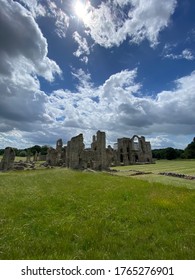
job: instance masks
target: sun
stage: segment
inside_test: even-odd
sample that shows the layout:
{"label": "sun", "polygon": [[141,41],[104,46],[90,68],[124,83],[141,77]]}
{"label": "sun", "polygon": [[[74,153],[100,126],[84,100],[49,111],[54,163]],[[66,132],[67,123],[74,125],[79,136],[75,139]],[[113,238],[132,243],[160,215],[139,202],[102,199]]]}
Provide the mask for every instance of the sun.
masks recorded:
{"label": "sun", "polygon": [[75,4],[74,9],[75,13],[78,17],[79,18],[85,22],[87,21],[88,15],[88,7],[89,5],[87,1],[85,1],[77,0]]}

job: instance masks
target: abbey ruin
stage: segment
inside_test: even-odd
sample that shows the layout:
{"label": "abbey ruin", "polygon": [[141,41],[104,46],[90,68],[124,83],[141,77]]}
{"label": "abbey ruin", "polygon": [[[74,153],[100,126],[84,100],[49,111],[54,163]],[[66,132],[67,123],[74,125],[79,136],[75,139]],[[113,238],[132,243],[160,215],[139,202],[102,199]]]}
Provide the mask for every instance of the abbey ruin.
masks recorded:
{"label": "abbey ruin", "polygon": [[47,163],[51,165],[59,165],[64,164],[66,167],[76,169],[84,169],[88,168],[96,170],[103,170],[107,169],[111,166],[124,165],[129,165],[139,163],[152,163],[152,155],[150,142],[147,142],[143,136],[139,137],[140,136],[135,135],[131,138],[120,138],[114,146],[113,148],[110,146],[106,147],[106,136],[105,132],[97,131],[97,134],[93,136],[91,146],[90,148],[85,148],[83,134],[73,137],[64,147],[61,139],[58,140],[56,144],[56,149],[50,148],[48,151],[47,159]]}
{"label": "abbey ruin", "polygon": [[[139,163],[152,163],[152,154],[150,142],[146,141],[144,136],[138,137],[140,136],[135,135],[131,138],[122,138],[118,139],[116,144],[112,147],[110,146],[106,147],[106,136],[105,132],[97,131],[96,135],[93,136],[91,146],[90,148],[85,148],[83,134],[79,134],[79,135],[72,138],[68,141],[66,146],[64,146],[61,138],[56,143],[56,148],[48,148],[45,164],[45,166],[63,166],[68,168],[77,169],[81,169],[106,170],[111,166],[128,165]],[[5,151],[4,156],[0,165],[0,170],[6,170],[13,169],[14,163],[14,152],[12,148],[6,148]],[[33,158],[33,161],[41,160],[42,159],[41,155],[37,155],[37,151]],[[27,156],[26,162],[30,162],[29,156]]]}

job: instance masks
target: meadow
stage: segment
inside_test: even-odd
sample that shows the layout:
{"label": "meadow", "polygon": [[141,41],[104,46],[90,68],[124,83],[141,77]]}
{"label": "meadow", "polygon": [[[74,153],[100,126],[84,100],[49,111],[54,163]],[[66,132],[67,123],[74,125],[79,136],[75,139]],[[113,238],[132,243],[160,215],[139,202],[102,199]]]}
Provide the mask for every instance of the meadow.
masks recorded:
{"label": "meadow", "polygon": [[[101,172],[84,172],[58,168],[39,170],[10,172],[0,173],[0,259],[84,259],[195,259],[195,191],[192,185],[185,185],[186,180],[178,178],[173,178],[158,175],[159,170],[163,172],[167,168],[171,168],[179,173],[195,174],[195,161],[186,161],[182,163],[178,161],[162,162],[152,165],[120,167],[121,171],[114,175]],[[137,169],[151,170],[152,174],[136,176],[130,176],[131,170]],[[176,184],[172,184],[172,179],[177,180]],[[165,182],[164,178],[169,178]]]}
{"label": "meadow", "polygon": [[195,189],[195,181],[172,177],[159,175],[160,172],[170,172],[175,173],[195,176],[195,160],[158,160],[157,159],[156,164],[146,164],[126,166],[114,167],[113,169],[118,170],[117,175],[122,176],[133,176],[136,172],[137,171],[148,173],[148,174],[137,175],[135,176],[138,180],[139,179],[153,183],[156,182],[162,183],[166,185],[185,187],[193,189]]}

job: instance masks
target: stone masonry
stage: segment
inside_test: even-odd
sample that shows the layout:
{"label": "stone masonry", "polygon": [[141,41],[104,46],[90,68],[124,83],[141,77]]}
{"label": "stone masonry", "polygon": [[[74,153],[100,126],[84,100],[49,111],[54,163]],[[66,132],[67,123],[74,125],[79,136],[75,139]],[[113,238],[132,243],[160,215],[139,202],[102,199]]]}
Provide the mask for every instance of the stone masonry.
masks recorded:
{"label": "stone masonry", "polygon": [[6,147],[8,148],[5,148],[3,157],[0,164],[0,170],[1,170],[5,171],[13,169],[14,164],[15,154],[14,149],[10,147]]}
{"label": "stone masonry", "polygon": [[127,165],[131,164],[140,163],[152,163],[152,155],[150,142],[145,141],[145,137],[143,136],[139,137],[135,135],[131,138],[124,138],[118,139],[117,148],[117,154],[118,158],[117,160],[119,164]]}
{"label": "stone masonry", "polygon": [[53,165],[60,165],[59,162],[63,163],[63,165],[69,168],[78,169],[84,169],[88,168],[96,170],[104,170],[108,169],[111,165],[127,165],[139,163],[152,163],[152,155],[150,142],[145,141],[145,137],[135,135],[131,138],[119,138],[114,150],[111,146],[106,147],[106,137],[105,132],[97,131],[97,134],[93,136],[91,146],[91,148],[85,148],[83,140],[83,134],[79,134],[79,135],[72,138],[63,149],[62,146],[62,141],[63,140],[59,139],[56,144],[56,149],[50,148],[48,151],[47,160],[48,164]]}
{"label": "stone masonry", "polygon": [[[152,154],[150,142],[146,141],[144,136],[138,137],[140,136],[135,135],[131,138],[122,138],[118,139],[113,149],[110,145],[106,149],[106,136],[105,132],[97,131],[96,135],[93,136],[91,146],[90,148],[85,148],[83,134],[79,134],[78,136],[72,137],[70,141],[68,141],[67,146],[63,146],[62,139],[57,140],[55,149],[51,147],[48,149],[47,153],[45,166],[65,166],[69,168],[76,169],[81,169],[106,170],[112,166],[123,165],[127,165],[143,163],[152,163]],[[0,170],[9,170],[14,168],[15,153],[13,148],[7,147],[4,152],[3,158],[0,164]],[[34,161],[39,160],[44,160],[46,157],[36,153],[34,156]],[[27,158],[27,161],[30,161],[30,154]]]}

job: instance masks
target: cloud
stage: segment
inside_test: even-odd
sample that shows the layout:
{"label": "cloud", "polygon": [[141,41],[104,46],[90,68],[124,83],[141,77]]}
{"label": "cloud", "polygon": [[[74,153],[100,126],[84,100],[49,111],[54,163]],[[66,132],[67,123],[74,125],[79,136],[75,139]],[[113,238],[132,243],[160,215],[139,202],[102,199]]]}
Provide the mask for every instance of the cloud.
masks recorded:
{"label": "cloud", "polygon": [[177,54],[171,53],[171,47],[166,47],[168,48],[164,48],[164,52],[163,56],[166,58],[169,58],[174,60],[185,59],[191,61],[195,59],[195,55],[194,54],[191,50],[187,49],[185,49],[179,54]]}
{"label": "cloud", "polygon": [[[90,6],[87,19],[84,23],[87,28],[90,35],[96,43],[107,48],[120,45],[125,40],[129,38],[130,42],[139,44],[141,42],[145,39],[149,41],[151,46],[158,44],[158,37],[161,30],[168,26],[171,15],[173,14],[176,6],[176,0],[172,0],[158,1],[154,0],[148,1],[142,0],[136,1],[138,0],[115,0],[114,2],[110,1],[104,2],[97,8]],[[126,6],[124,10],[124,6]]]}
{"label": "cloud", "polygon": [[60,3],[56,1],[46,0],[44,2],[40,0],[20,0],[24,7],[30,11],[32,16],[35,18],[40,17],[45,17],[52,18],[55,22],[55,31],[57,35],[61,38],[65,38],[66,37],[66,33],[69,26],[69,17],[60,7]]}
{"label": "cloud", "polygon": [[54,80],[54,75],[62,73],[59,66],[52,60],[47,57],[48,49],[47,42],[38,26],[33,17],[29,14],[27,10],[22,7],[19,3],[11,1],[0,0],[1,5],[0,16],[1,33],[0,34],[0,61],[1,59],[0,73],[1,73],[10,77],[13,76],[14,71],[18,72],[23,71],[23,67],[25,64],[25,69],[27,74],[35,76],[39,75],[50,81]]}
{"label": "cloud", "polygon": [[46,15],[46,11],[45,7],[40,3],[43,1],[35,0],[20,0],[20,1],[24,6],[26,8],[32,13],[33,17],[44,16]]}
{"label": "cloud", "polygon": [[77,131],[83,131],[87,129],[93,131],[99,129],[106,130],[108,134],[112,134],[113,130],[118,135],[124,136],[125,130],[127,135],[138,134],[149,135],[154,133],[163,135],[169,133],[173,135],[177,135],[185,133],[193,134],[195,127],[194,107],[195,101],[194,91],[195,89],[195,72],[188,76],[179,79],[175,81],[176,88],[171,91],[163,91],[157,94],[155,98],[138,96],[137,94],[141,89],[141,85],[135,82],[137,71],[136,69],[131,71],[127,70],[114,74],[100,86],[96,88],[90,83],[89,76],[80,71],[80,77],[82,76],[85,82],[82,82],[82,91],[78,88],[78,92],[72,92],[61,90],[56,91],[50,96],[51,102],[49,111],[53,110],[53,116],[58,117],[63,119],[60,125],[64,127],[73,127]]}
{"label": "cloud", "polygon": [[[124,70],[110,76],[102,85],[95,87],[91,81],[91,77],[89,73],[85,73],[82,69],[72,71],[73,78],[77,79],[78,86],[76,91],[72,91],[60,89],[53,91],[48,97],[41,91],[33,95],[32,92],[23,92],[18,89],[17,95],[12,95],[13,89],[9,87],[10,95],[7,94],[0,108],[2,122],[0,128],[2,132],[1,135],[11,135],[12,131],[17,131],[24,139],[30,143],[39,144],[54,144],[57,139],[63,137],[65,144],[71,137],[80,133],[84,133],[86,144],[91,144],[91,137],[98,129],[106,131],[107,137],[107,143],[112,144],[120,137],[130,137],[135,134],[144,135],[148,138],[155,147],[159,147],[163,145],[174,146],[178,146],[180,142],[179,136],[184,134],[193,135],[195,128],[195,121],[194,110],[195,98],[194,94],[195,88],[195,72],[180,78],[175,81],[175,89],[168,91],[164,91],[157,93],[155,97],[141,95],[142,88],[140,83],[136,81],[139,69],[129,70]],[[178,145],[173,139],[174,137],[178,137]]]}
{"label": "cloud", "polygon": [[66,33],[69,26],[69,16],[59,7],[57,3],[53,1],[47,0],[46,5],[47,3],[47,12],[46,16],[53,18],[55,21],[55,31],[57,35],[61,38],[65,38],[66,37]]}
{"label": "cloud", "polygon": [[54,80],[56,74],[60,75],[61,71],[58,65],[52,60],[47,57],[48,49],[47,42],[37,24],[31,14],[23,6],[16,2],[0,0],[1,7],[0,14],[0,23],[1,27],[0,38],[0,95],[1,99],[0,108],[0,118],[1,122],[0,127],[0,131],[4,133],[11,132],[13,130],[32,132],[41,129],[42,123],[48,123],[49,119],[45,113],[45,104],[47,101],[47,95],[40,90],[39,75],[51,82]]}
{"label": "cloud", "polygon": [[81,57],[81,60],[85,63],[87,64],[88,60],[88,57],[87,57],[90,53],[90,51],[86,38],[82,38],[76,30],[73,34],[73,38],[78,45],[78,49],[72,54],[79,58]]}

